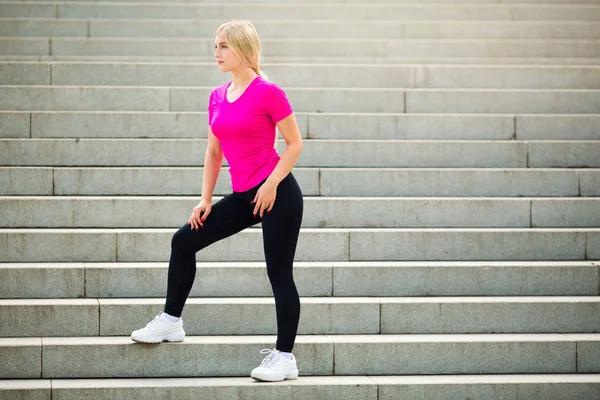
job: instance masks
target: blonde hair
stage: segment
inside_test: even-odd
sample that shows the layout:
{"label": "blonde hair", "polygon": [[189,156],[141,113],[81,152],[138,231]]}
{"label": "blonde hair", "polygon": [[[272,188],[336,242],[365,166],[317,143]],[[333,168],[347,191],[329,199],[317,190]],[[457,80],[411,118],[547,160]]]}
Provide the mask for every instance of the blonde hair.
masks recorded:
{"label": "blonde hair", "polygon": [[266,78],[266,76],[260,69],[260,61],[261,49],[259,36],[254,26],[250,21],[242,20],[233,20],[223,24],[217,29],[216,34],[223,33],[231,50],[240,60],[243,64],[249,67],[258,75]]}

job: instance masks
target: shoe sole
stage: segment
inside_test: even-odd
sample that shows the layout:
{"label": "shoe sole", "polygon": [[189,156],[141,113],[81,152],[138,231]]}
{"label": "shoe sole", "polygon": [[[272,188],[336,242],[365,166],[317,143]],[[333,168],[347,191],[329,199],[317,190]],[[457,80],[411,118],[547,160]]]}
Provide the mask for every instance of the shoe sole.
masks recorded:
{"label": "shoe sole", "polygon": [[151,338],[149,339],[138,339],[131,337],[131,339],[135,342],[142,344],[158,344],[164,342],[180,342],[184,340],[185,336],[185,334],[182,335],[181,333],[174,333],[176,334],[171,334],[164,338],[152,340]]}
{"label": "shoe sole", "polygon": [[294,380],[298,379],[298,370],[294,370],[287,374],[284,378],[280,379],[266,377],[250,376],[254,379],[261,382],[275,382],[287,380]]}

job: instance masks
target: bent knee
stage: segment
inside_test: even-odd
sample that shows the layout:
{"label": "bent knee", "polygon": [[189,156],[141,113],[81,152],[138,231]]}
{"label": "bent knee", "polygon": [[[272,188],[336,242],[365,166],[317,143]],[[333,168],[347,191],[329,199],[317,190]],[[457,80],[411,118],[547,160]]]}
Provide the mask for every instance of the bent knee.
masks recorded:
{"label": "bent knee", "polygon": [[189,225],[186,225],[173,234],[171,241],[171,247],[172,251],[179,252],[185,252],[189,247],[190,239],[189,232],[185,231],[190,229]]}

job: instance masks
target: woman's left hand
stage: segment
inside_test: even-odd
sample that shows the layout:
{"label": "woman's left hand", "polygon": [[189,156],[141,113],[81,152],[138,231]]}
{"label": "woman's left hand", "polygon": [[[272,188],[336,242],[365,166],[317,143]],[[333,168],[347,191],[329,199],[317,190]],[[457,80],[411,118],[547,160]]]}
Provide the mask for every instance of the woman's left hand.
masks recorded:
{"label": "woman's left hand", "polygon": [[254,199],[251,203],[255,203],[255,208],[253,212],[255,217],[258,213],[262,219],[264,211],[269,212],[273,207],[276,198],[277,186],[272,184],[267,180],[258,190]]}

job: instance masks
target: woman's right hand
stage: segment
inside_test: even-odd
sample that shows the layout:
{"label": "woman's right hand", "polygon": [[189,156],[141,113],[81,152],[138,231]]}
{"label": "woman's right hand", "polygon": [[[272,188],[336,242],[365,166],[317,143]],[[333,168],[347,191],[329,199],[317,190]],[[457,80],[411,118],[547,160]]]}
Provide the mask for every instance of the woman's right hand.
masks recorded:
{"label": "woman's right hand", "polygon": [[199,227],[204,228],[203,224],[206,219],[210,213],[212,208],[211,201],[206,200],[202,199],[199,204],[195,206],[193,210],[189,220],[187,224],[191,224],[191,229],[195,229],[197,232]]}

